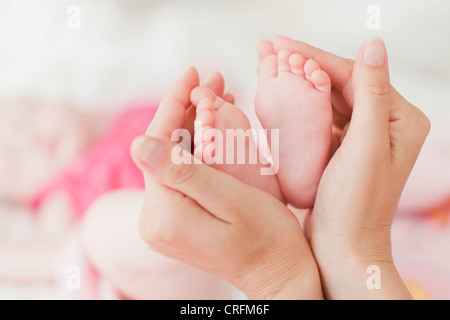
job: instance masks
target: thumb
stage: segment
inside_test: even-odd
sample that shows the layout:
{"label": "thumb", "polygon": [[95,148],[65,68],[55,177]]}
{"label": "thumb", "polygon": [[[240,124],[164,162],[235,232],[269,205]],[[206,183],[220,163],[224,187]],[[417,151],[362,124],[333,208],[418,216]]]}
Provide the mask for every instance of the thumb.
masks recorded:
{"label": "thumb", "polygon": [[141,136],[134,140],[131,147],[131,153],[135,163],[144,173],[146,177],[149,177],[161,184],[184,193],[185,186],[187,183],[191,184],[195,183],[194,179],[198,179],[197,166],[188,164],[195,163],[190,153],[184,150],[173,142],[168,141],[148,136]]}
{"label": "thumb", "polygon": [[383,40],[379,39],[373,39],[366,42],[360,50],[354,66],[353,74],[354,104],[352,118],[348,133],[349,137],[354,134],[365,143],[371,141],[376,142],[389,143],[389,119],[391,104],[391,95],[392,89],[389,75],[387,54]]}
{"label": "thumb", "polygon": [[131,149],[131,153],[135,163],[144,172],[147,184],[154,181],[173,190],[175,190],[195,201],[210,213],[223,221],[239,220],[243,217],[238,216],[233,216],[239,212],[235,206],[248,204],[247,197],[249,186],[245,184],[233,177],[202,163],[190,153],[175,143],[147,136],[142,136],[134,139]]}

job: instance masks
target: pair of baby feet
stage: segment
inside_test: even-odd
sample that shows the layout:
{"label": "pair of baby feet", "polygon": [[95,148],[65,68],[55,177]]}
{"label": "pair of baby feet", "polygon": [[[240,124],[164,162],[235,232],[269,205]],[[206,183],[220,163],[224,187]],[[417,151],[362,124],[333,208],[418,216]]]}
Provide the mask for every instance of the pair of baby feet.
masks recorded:
{"label": "pair of baby feet", "polygon": [[[267,130],[268,145],[271,151],[272,163],[268,165],[266,158],[261,154],[252,134],[250,123],[244,112],[215,94],[212,90],[206,87],[198,87],[191,91],[190,99],[197,109],[194,142],[194,155],[216,168],[226,172],[245,182],[268,192],[282,201],[299,208],[309,208],[313,205],[319,182],[329,158],[332,132],[331,82],[329,77],[313,59],[306,60],[299,54],[283,50],[276,54],[271,54],[260,60],[258,87],[255,102],[255,110],[263,128]],[[273,169],[272,174],[262,174],[262,169],[269,167]],[[237,132],[242,136],[240,143],[236,142],[239,138]]]}

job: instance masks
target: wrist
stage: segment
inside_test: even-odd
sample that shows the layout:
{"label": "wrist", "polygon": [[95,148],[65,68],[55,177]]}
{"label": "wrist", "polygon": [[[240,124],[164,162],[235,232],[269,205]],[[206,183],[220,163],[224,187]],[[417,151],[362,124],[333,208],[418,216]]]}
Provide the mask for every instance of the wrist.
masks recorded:
{"label": "wrist", "polygon": [[400,276],[394,263],[391,258],[385,259],[380,259],[377,257],[363,257],[349,257],[331,262],[326,265],[319,265],[320,274],[324,286],[324,293],[327,299],[332,299],[357,300],[361,299],[376,300],[399,300],[412,298],[406,286]]}
{"label": "wrist", "polygon": [[321,232],[315,231],[311,236],[310,241],[311,247],[317,262],[321,270],[335,269],[343,264],[348,264],[353,266],[357,266],[369,263],[384,262],[384,263],[393,264],[391,247],[390,228],[379,229],[375,232],[357,233],[355,232],[342,235],[333,235],[328,229]]}
{"label": "wrist", "polygon": [[323,295],[320,277],[319,270],[312,254],[312,253],[302,257],[301,261],[294,262],[289,265],[282,266],[277,263],[271,264],[264,271],[258,270],[254,277],[248,277],[247,283],[244,287],[244,291],[250,300],[319,300],[323,299]]}
{"label": "wrist", "polygon": [[332,237],[317,233],[313,234],[311,238],[311,244],[319,269],[325,295],[327,299],[407,299],[411,298],[410,294],[399,275],[392,258],[389,228],[385,230],[378,229],[376,233],[360,234],[352,234],[348,236]]}
{"label": "wrist", "polygon": [[297,276],[289,281],[285,283],[284,287],[280,290],[273,296],[272,300],[323,300],[324,298],[320,276],[319,270],[315,261],[308,266],[304,266],[299,272]]}

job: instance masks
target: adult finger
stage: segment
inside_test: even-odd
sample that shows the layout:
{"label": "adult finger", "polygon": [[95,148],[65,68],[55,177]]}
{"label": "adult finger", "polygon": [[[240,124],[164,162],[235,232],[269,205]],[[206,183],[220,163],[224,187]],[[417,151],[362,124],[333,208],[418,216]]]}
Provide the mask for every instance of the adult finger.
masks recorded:
{"label": "adult finger", "polygon": [[401,167],[408,167],[412,168],[429,133],[431,128],[431,123],[425,114],[419,109],[404,99],[398,99],[402,96],[398,93],[393,96],[392,107],[390,118],[390,129],[392,145],[391,146],[391,151],[393,155],[393,160]]}
{"label": "adult finger", "polygon": [[229,93],[226,93],[223,95],[223,99],[227,102],[231,104],[235,104],[235,99],[233,95]]}
{"label": "adult finger", "polygon": [[331,94],[331,98],[333,109],[333,124],[337,127],[342,129],[351,119],[353,108],[349,107],[345,100],[342,96],[341,92],[334,88],[333,87]]}
{"label": "adult finger", "polygon": [[190,67],[185,72],[180,79],[179,79],[172,85],[163,99],[154,117],[147,130],[147,135],[163,138],[170,138],[176,129],[184,127],[187,109],[191,106],[190,98],[190,91],[199,85],[199,76],[197,71],[194,67]]}
{"label": "adult finger", "polygon": [[214,71],[214,72],[210,74],[204,84],[204,86],[208,87],[209,88],[219,97],[224,98],[222,99],[229,103],[234,104],[235,100],[233,95],[229,93],[224,93],[225,87],[225,81],[222,74],[216,71]]}
{"label": "adult finger", "polygon": [[220,72],[214,71],[207,77],[203,85],[209,88],[217,94],[215,95],[222,97],[224,92],[225,84],[225,82],[223,77]]}
{"label": "adult finger", "polygon": [[349,127],[348,136],[355,135],[355,139],[360,139],[363,144],[370,142],[371,146],[374,143],[388,147],[390,146],[389,123],[391,107],[391,90],[387,55],[384,42],[378,39],[374,39],[368,41],[362,46],[355,63],[353,74],[354,102],[352,120]]}

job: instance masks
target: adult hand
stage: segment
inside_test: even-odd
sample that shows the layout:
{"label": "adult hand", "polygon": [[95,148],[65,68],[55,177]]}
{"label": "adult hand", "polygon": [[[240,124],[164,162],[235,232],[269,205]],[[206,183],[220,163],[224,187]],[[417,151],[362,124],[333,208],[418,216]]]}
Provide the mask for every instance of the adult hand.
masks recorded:
{"label": "adult hand", "polygon": [[[172,152],[180,153],[182,148],[169,140],[173,131],[185,126],[188,116],[186,112],[190,107],[189,95],[192,89],[198,85],[198,74],[194,68],[190,68],[170,89],[150,126],[146,136],[137,138],[132,147],[132,154],[137,165],[143,170],[146,182],[145,200],[140,218],[140,232],[143,239],[151,248],[168,256],[179,259],[197,267],[220,276],[245,292],[249,298],[261,299],[266,298],[323,298],[317,268],[308,244],[294,215],[280,202],[268,194],[206,165],[184,164],[174,164],[171,158]],[[187,151],[186,159],[194,163],[193,156]]]}
{"label": "adult hand", "polygon": [[[314,58],[331,77],[334,88],[333,93],[334,121],[338,138],[335,152],[321,179],[313,211],[309,222],[310,242],[320,269],[325,292],[328,298],[406,298],[410,297],[394,266],[391,252],[390,233],[391,227],[401,193],[430,129],[430,123],[425,115],[401,96],[390,84],[387,55],[382,40],[370,40],[363,45],[355,62],[335,56],[300,42],[283,37],[277,37],[271,50],[270,43],[264,41],[260,46],[260,57],[273,50],[287,49],[301,54],[306,58]],[[381,290],[369,290],[366,284],[368,267],[374,267],[380,271]]]}

